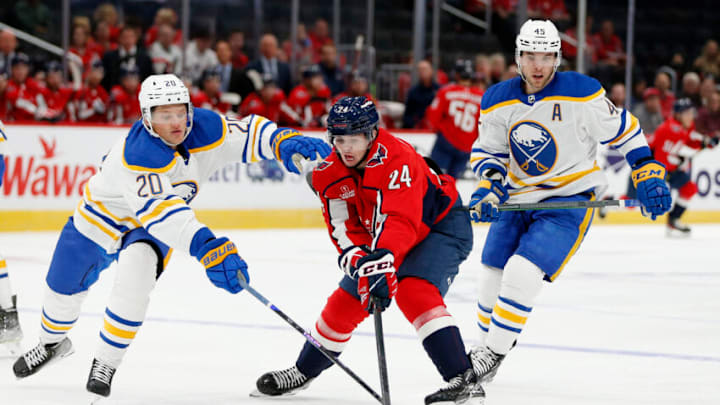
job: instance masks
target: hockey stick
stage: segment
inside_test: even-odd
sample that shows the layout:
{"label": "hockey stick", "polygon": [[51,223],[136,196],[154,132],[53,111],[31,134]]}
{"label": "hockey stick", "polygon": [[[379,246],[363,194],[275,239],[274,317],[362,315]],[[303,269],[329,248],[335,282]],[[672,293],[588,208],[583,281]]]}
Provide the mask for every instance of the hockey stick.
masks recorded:
{"label": "hockey stick", "polygon": [[375,298],[372,298],[372,303],[374,307],[373,316],[374,316],[375,336],[376,340],[378,361],[382,396],[382,405],[390,405],[391,403],[390,399],[389,384],[385,351],[383,329],[382,323],[381,306],[376,302]]}
{"label": "hockey stick", "polygon": [[[586,201],[560,201],[550,202],[528,203],[503,204],[498,206],[498,211],[516,211],[539,210],[573,209],[580,209],[606,207],[611,206],[624,207],[640,207],[641,203],[637,200],[629,199],[623,199],[619,200],[608,200]],[[463,207],[469,210],[469,207]]]}
{"label": "hockey stick", "polygon": [[310,333],[300,326],[293,320],[261,294],[247,283],[243,277],[238,277],[240,286],[246,290],[266,306],[272,310],[285,321],[304,336],[308,342],[312,344],[317,349],[328,359],[343,370],[377,400],[382,404],[384,404],[382,397],[376,392],[349,368],[318,342]]}

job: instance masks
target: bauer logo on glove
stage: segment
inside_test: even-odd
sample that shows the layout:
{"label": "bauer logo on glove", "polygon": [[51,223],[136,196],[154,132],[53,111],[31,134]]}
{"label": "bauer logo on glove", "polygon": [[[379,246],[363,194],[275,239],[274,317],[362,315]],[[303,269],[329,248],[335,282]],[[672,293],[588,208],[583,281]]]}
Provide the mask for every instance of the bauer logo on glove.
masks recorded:
{"label": "bauer logo on glove", "polygon": [[214,266],[220,263],[224,260],[226,256],[233,253],[237,253],[237,250],[233,242],[229,241],[224,244],[214,249],[206,254],[202,259],[202,263],[205,267],[209,267]]}

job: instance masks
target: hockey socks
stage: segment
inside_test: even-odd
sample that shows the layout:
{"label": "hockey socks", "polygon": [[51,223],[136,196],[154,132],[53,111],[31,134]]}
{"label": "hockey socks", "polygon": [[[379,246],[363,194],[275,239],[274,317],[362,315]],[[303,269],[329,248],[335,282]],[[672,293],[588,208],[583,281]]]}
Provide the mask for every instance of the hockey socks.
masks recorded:
{"label": "hockey socks", "polygon": [[[311,344],[307,341],[303,347],[299,356],[296,362],[297,369],[307,378],[316,378],[321,372],[330,367],[333,363]],[[331,352],[335,357],[339,356],[340,352]]]}
{"label": "hockey socks", "polygon": [[12,296],[9,278],[8,271],[5,260],[0,256],[0,309],[8,309],[13,307]]}
{"label": "hockey socks", "polygon": [[426,338],[422,342],[423,346],[426,351],[445,381],[449,381],[471,367],[471,364],[465,351],[465,347],[460,334],[459,329],[455,326],[440,329]]}

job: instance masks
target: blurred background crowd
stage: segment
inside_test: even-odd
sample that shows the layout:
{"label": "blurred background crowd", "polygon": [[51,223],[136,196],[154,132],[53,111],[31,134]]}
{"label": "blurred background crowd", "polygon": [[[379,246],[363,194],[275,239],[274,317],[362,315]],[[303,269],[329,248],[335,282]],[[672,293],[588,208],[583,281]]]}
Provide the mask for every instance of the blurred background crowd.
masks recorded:
{"label": "blurred background crowd", "polygon": [[[415,0],[391,0],[374,3],[374,43],[353,47],[365,27],[366,2],[342,2],[342,27],[332,27],[331,1],[301,1],[300,21],[293,36],[290,31],[288,1],[191,1],[190,25],[180,24],[181,1],[71,1],[71,23],[61,24],[59,1],[29,0],[4,0],[0,10],[0,20],[5,28],[0,31],[0,119],[7,122],[31,121],[130,124],[141,116],[137,97],[140,82],[152,73],[176,73],[191,88],[193,105],[228,114],[261,114],[284,125],[320,128],[330,105],[340,97],[365,95],[377,101],[385,127],[436,130],[426,111],[440,88],[459,79],[459,66],[472,65],[470,85],[482,92],[489,86],[517,75],[514,54],[518,0],[492,0],[488,11],[484,0],[425,1],[429,11],[435,3],[458,13],[441,13],[440,56],[426,50],[416,59],[411,51]],[[586,72],[600,80],[614,104],[631,108],[648,134],[671,115],[674,99],[689,97],[698,111],[696,124],[703,133],[720,135],[720,95],[717,88],[720,69],[717,22],[720,18],[717,7],[686,7],[673,1],[660,0],[651,6],[637,7],[632,82],[629,94],[625,88],[627,0],[589,1],[584,58]],[[566,0],[527,0],[527,17],[551,19],[563,34],[561,70],[575,69],[577,28],[575,1]],[[17,37],[15,29],[56,45],[65,42],[72,57],[64,58]],[[489,15],[493,18],[489,32],[471,22]],[[264,5],[259,15],[252,3]],[[257,16],[262,16],[263,25],[258,27]]]}

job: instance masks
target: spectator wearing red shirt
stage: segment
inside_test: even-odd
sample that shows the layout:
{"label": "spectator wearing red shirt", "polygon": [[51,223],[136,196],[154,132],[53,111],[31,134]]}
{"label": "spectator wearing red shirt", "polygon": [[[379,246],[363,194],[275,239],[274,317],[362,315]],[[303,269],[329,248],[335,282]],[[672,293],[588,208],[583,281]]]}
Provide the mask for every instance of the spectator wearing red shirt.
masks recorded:
{"label": "spectator wearing red shirt", "polygon": [[8,102],[6,98],[8,81],[7,76],[4,72],[0,72],[0,117],[7,117]]}
{"label": "spectator wearing red shirt", "polygon": [[532,19],[545,19],[552,20],[556,23],[569,22],[570,16],[566,8],[564,0],[528,0],[528,16]]}
{"label": "spectator wearing red shirt", "polygon": [[707,105],[699,109],[696,124],[698,131],[708,136],[718,139],[720,139],[720,92],[716,91],[709,96],[707,101]]}
{"label": "spectator wearing red shirt", "polygon": [[691,100],[687,98],[682,98],[675,101],[673,109],[674,115],[657,128],[654,135],[653,141],[650,145],[655,159],[665,165],[667,172],[667,181],[672,189],[679,190],[673,209],[668,213],[668,235],[679,232],[686,235],[690,233],[690,227],[679,222],[691,199],[698,191],[697,186],[691,179],[690,170],[690,160],[699,150],[710,145],[702,134],[695,131],[694,119],[695,111]]}
{"label": "spectator wearing red shirt", "polygon": [[320,68],[316,65],[312,65],[304,70],[302,74],[302,83],[294,88],[290,93],[286,104],[282,109],[289,119],[291,124],[309,128],[315,128],[324,127],[323,121],[329,110],[329,103],[331,95],[330,90],[324,82]]}
{"label": "spectator wearing red shirt", "polygon": [[93,62],[101,59],[103,50],[101,46],[90,40],[89,32],[86,26],[82,24],[75,24],[72,28],[71,45],[68,51],[78,56],[82,61],[82,73],[84,78],[87,73],[90,69]]}
{"label": "spectator wearing red shirt", "polygon": [[138,120],[141,116],[141,111],[138,98],[140,87],[139,73],[137,67],[120,67],[120,84],[114,86],[111,90],[111,120],[116,124],[131,124]]}
{"label": "spectator wearing red shirt", "polygon": [[431,153],[431,157],[445,173],[457,179],[465,172],[473,144],[478,136],[478,122],[480,115],[480,105],[483,92],[472,85],[474,71],[471,60],[460,60],[456,62],[455,71],[456,82],[446,85],[439,90],[431,105],[426,109],[426,117],[437,131],[437,138]]}
{"label": "spectator wearing red shirt", "polygon": [[270,75],[264,75],[263,80],[263,87],[258,91],[250,93],[243,101],[239,110],[241,116],[246,116],[252,114],[263,116],[274,122],[279,122],[281,114],[281,106],[285,101],[285,95],[277,86]]}
{"label": "spectator wearing red shirt", "polygon": [[243,31],[237,30],[233,30],[230,34],[228,38],[228,42],[231,50],[231,56],[232,64],[235,69],[243,69],[247,65],[249,61],[248,57],[244,51],[244,44],[245,36]]}
{"label": "spectator wearing red shirt", "polygon": [[201,89],[193,94],[191,98],[193,105],[202,108],[212,110],[220,114],[227,114],[231,110],[231,105],[223,100],[221,89],[221,77],[220,72],[216,67],[204,70],[201,81]]}
{"label": "spectator wearing red shirt", "polygon": [[670,76],[667,72],[661,71],[656,74],[654,82],[654,86],[660,93],[660,100],[663,117],[666,119],[670,119],[672,115],[673,105],[675,101],[675,94],[670,90],[672,81]]}
{"label": "spectator wearing red shirt", "polygon": [[110,98],[106,90],[100,84],[104,74],[103,66],[101,61],[96,61],[93,64],[86,78],[86,83],[75,95],[75,100],[76,117],[79,122],[96,123],[107,122],[110,102]]}
{"label": "spectator wearing red shirt", "polygon": [[313,52],[313,62],[320,62],[321,51],[322,47],[327,44],[332,44],[333,40],[329,36],[329,28],[328,24],[326,20],[322,18],[318,18],[315,22],[313,28],[309,34],[309,37],[312,44]]}
{"label": "spectator wearing red shirt", "polygon": [[118,46],[117,42],[112,41],[110,35],[110,29],[108,23],[104,21],[101,21],[96,24],[94,32],[94,40],[97,45],[99,50],[101,50],[101,55],[108,51],[115,50]]}
{"label": "spectator wearing red shirt", "polygon": [[597,53],[598,62],[601,63],[612,66],[617,66],[624,65],[626,57],[623,46],[623,44],[619,37],[614,32],[614,26],[613,22],[609,20],[602,21],[601,30],[593,36],[593,39]]}
{"label": "spectator wearing red shirt", "polygon": [[117,43],[120,32],[122,27],[118,25],[118,14],[115,6],[109,3],[104,3],[97,7],[93,15],[93,19],[96,24],[104,23],[107,24],[110,42]]}
{"label": "spectator wearing red shirt", "polygon": [[[593,17],[588,15],[586,19],[585,48],[585,66],[589,68],[593,67],[597,62],[597,54],[594,47],[594,40],[591,31],[593,23]],[[563,40],[561,44],[562,55],[564,59],[567,59],[574,67],[577,55],[577,45],[571,45],[569,41]],[[578,40],[577,25],[572,23],[569,28],[565,32],[566,35],[576,41]]]}
{"label": "spectator wearing red shirt", "polygon": [[6,95],[8,106],[7,116],[9,120],[18,121],[31,121],[39,118],[43,111],[40,110],[38,100],[42,98],[41,93],[41,87],[36,81],[29,77],[30,67],[29,68],[30,61],[27,55],[20,53],[16,53],[11,61],[10,79],[7,84]]}
{"label": "spectator wearing red shirt", "polygon": [[156,13],[154,20],[153,26],[150,27],[145,34],[144,41],[145,48],[149,48],[153,43],[157,41],[159,28],[163,25],[168,25],[173,28],[173,34],[172,43],[177,46],[182,46],[182,29],[176,29],[178,20],[178,17],[174,10],[170,8],[160,8]]}
{"label": "spectator wearing red shirt", "polygon": [[74,106],[72,102],[75,91],[69,86],[63,83],[63,67],[58,61],[52,61],[47,64],[46,85],[41,89],[42,101],[44,104],[45,111],[40,118],[46,120],[53,122],[62,121],[75,121],[75,113]]}

